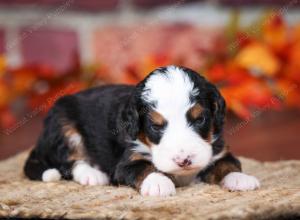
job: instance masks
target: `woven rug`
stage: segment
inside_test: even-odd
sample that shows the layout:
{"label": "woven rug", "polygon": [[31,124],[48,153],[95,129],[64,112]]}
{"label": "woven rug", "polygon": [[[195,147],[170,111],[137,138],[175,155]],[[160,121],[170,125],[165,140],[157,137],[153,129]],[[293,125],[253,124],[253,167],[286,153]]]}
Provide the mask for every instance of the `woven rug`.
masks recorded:
{"label": "woven rug", "polygon": [[176,196],[166,198],[150,197],[142,197],[134,190],[128,187],[96,186],[82,186],[73,182],[64,181],[53,183],[32,182],[26,179],[21,172],[27,153],[25,152],[0,163],[0,218],[11,218],[15,217],[22,218],[79,219],[183,219],[187,220],[194,219],[287,219],[300,217],[300,161],[283,161],[268,163],[263,163],[249,159],[241,158],[245,172],[256,176],[260,179],[262,186],[260,190],[245,192],[229,192],[215,185],[197,184],[188,187],[178,188]]}

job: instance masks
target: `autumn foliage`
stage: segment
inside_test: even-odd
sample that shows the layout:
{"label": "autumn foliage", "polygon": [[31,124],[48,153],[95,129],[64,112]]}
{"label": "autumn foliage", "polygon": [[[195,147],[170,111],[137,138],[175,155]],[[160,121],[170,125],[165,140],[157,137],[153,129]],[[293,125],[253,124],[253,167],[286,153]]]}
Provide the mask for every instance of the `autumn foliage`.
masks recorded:
{"label": "autumn foliage", "polygon": [[[267,108],[278,109],[285,107],[300,107],[300,25],[289,26],[280,15],[275,13],[269,13],[264,19],[254,26],[241,28],[238,24],[239,17],[235,15],[225,31],[227,35],[222,35],[216,43],[214,52],[207,52],[207,59],[203,65],[198,66],[196,70],[202,73],[208,79],[217,85],[226,100],[228,109],[243,118],[249,118],[254,110]],[[118,82],[134,84],[141,80],[150,72],[157,67],[171,64],[186,65],[182,55],[175,57],[166,50],[143,57],[138,61],[131,62],[123,69],[117,80],[112,77],[114,69],[100,63],[94,66],[84,67],[78,66],[68,73],[58,74],[51,68],[37,65],[11,69],[6,64],[4,55],[0,57],[0,128],[10,128],[28,112],[36,111],[40,113],[46,113],[56,100],[63,95],[70,94],[89,87],[105,83]]]}

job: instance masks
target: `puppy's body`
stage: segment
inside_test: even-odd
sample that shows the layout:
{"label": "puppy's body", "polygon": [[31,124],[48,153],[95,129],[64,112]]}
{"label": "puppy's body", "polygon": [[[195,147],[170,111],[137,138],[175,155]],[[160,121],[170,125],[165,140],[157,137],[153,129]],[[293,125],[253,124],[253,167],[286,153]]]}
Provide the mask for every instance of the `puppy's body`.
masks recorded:
{"label": "puppy's body", "polygon": [[165,68],[160,68],[151,73],[147,78],[136,86],[114,85],[91,89],[74,95],[64,97],[57,101],[45,121],[44,130],[39,139],[37,146],[32,152],[25,165],[25,174],[32,180],[55,181],[61,179],[73,180],[86,185],[123,184],[139,189],[143,195],[171,195],[175,193],[175,186],[188,185],[196,178],[209,183],[222,183],[226,187],[232,190],[246,190],[258,187],[258,181],[253,177],[240,173],[241,169],[239,161],[230,154],[224,146],[222,134],[223,122],[225,111],[225,103],[216,88],[195,72],[186,68],[170,66]]}
{"label": "puppy's body", "polygon": [[125,141],[126,135],[123,128],[117,122],[122,120],[122,112],[126,105],[134,89],[132,86],[114,85],[116,86],[106,86],[87,90],[70,96],[66,96],[58,100],[54,106],[50,111],[45,121],[44,130],[39,139],[38,144],[31,154],[31,157],[36,159],[42,165],[40,170],[33,169],[28,162],[25,167],[26,174],[32,179],[41,179],[45,169],[54,168],[58,169],[64,179],[72,179],[72,174],[71,169],[76,161],[85,161],[91,164],[101,167],[101,170],[111,176],[113,175],[117,164],[129,143]]}

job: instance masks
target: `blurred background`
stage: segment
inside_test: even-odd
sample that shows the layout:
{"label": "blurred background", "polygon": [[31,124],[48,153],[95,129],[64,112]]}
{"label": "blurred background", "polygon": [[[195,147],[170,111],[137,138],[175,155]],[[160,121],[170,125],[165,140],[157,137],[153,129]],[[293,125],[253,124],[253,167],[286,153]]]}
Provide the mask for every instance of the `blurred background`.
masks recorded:
{"label": "blurred background", "polygon": [[118,83],[135,84],[156,67],[170,64],[183,65],[199,71],[208,79],[218,85],[227,102],[228,110],[225,137],[233,152],[240,155],[266,161],[289,159],[300,159],[300,0],[134,0],[0,0],[0,159],[4,159],[34,145],[42,128],[42,122],[47,111],[59,97],[87,88],[108,83]]}

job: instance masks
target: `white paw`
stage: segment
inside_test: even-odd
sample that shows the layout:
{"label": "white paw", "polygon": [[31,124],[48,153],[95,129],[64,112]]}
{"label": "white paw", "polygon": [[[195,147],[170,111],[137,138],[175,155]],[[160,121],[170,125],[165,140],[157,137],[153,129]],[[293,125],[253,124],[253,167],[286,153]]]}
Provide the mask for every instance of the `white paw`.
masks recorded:
{"label": "white paw", "polygon": [[42,181],[47,182],[52,182],[59,181],[61,179],[61,175],[59,171],[57,169],[53,168],[54,169],[48,169],[43,172],[42,177]]}
{"label": "white paw", "polygon": [[256,189],[260,187],[260,184],[257,178],[253,176],[248,175],[240,172],[231,172],[225,176],[221,183],[223,187],[230,190],[231,191],[243,191],[252,190]]}
{"label": "white paw", "polygon": [[84,162],[81,162],[76,164],[72,171],[74,181],[75,181],[81,184],[82,185],[105,185],[109,184],[109,179],[107,175],[103,172],[97,169],[92,167],[88,164]]}
{"label": "white paw", "polygon": [[175,195],[176,193],[176,191],[174,183],[167,177],[160,173],[151,173],[146,177],[142,183],[141,188],[141,195],[146,196],[168,196]]}

